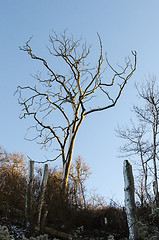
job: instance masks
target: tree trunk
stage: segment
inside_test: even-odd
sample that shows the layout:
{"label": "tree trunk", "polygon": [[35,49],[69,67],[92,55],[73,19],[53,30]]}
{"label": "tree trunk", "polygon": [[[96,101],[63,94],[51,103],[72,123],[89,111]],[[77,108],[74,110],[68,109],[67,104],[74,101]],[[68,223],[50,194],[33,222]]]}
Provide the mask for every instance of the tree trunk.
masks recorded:
{"label": "tree trunk", "polygon": [[154,120],[153,135],[153,157],[154,173],[154,180],[153,184],[154,196],[154,202],[156,206],[156,208],[159,207],[159,199],[158,184],[158,179],[157,168],[156,159],[157,161],[156,156],[157,155],[156,152],[157,152],[156,148],[157,144],[156,146],[157,130],[157,124],[154,116]]}
{"label": "tree trunk", "polygon": [[82,111],[80,119],[78,123],[77,123],[76,119],[77,120],[79,115],[77,114],[79,114],[80,104],[78,108],[76,111],[75,122],[71,130],[72,131],[72,135],[70,141],[68,149],[68,154],[67,152],[66,160],[63,164],[63,170],[62,183],[62,187],[63,191],[66,191],[68,182],[69,175],[71,164],[72,159],[73,155],[74,146],[77,133],[80,126],[83,120],[84,116],[84,108]]}
{"label": "tree trunk", "polygon": [[69,147],[68,154],[66,160],[65,164],[64,162],[63,170],[62,185],[62,190],[65,192],[67,188],[68,181],[70,169],[72,160],[74,147],[75,139],[76,135],[74,135],[71,141],[71,143]]}
{"label": "tree trunk", "polygon": [[137,223],[136,212],[135,202],[134,193],[134,180],[132,171],[132,167],[128,160],[125,160],[123,166],[123,171],[125,187],[124,189],[125,193],[125,203],[127,218],[128,225],[129,231],[129,239],[131,240],[135,240],[137,239],[139,234],[138,233]]}
{"label": "tree trunk", "polygon": [[25,208],[26,214],[26,227],[29,228],[32,223],[33,219],[33,191],[34,175],[34,161],[30,161],[29,164],[29,169],[27,185],[26,190],[26,204]]}
{"label": "tree trunk", "polygon": [[40,230],[41,218],[42,208],[44,204],[44,199],[45,193],[48,177],[48,172],[49,174],[48,168],[48,164],[45,164],[44,170],[43,177],[41,184],[40,191],[37,204],[36,216],[34,220],[35,220],[35,228],[34,228],[36,232],[39,232]]}

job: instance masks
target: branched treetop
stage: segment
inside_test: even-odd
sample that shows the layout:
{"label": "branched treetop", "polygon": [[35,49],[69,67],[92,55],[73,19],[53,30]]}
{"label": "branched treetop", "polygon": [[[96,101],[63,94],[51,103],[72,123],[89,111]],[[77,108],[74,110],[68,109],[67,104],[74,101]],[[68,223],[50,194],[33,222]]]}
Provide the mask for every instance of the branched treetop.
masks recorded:
{"label": "branched treetop", "polygon": [[[60,35],[58,35],[54,32],[49,37],[51,45],[48,49],[50,54],[56,59],[62,59],[65,66],[64,68],[67,69],[65,74],[59,73],[45,59],[38,56],[34,53],[30,45],[31,39],[26,42],[25,46],[19,48],[21,50],[27,52],[32,59],[39,61],[43,64],[47,71],[47,75],[43,79],[40,73],[33,77],[37,80],[36,85],[23,87],[18,85],[17,91],[19,94],[19,103],[22,107],[22,115],[19,117],[24,118],[32,114],[36,122],[36,126],[33,126],[38,133],[34,139],[38,140],[44,146],[51,145],[53,140],[56,139],[59,146],[60,154],[55,159],[62,155],[63,163],[66,161],[65,154],[65,148],[71,146],[82,121],[88,114],[95,112],[102,111],[115,106],[128,80],[132,75],[136,69],[136,52],[132,52],[134,59],[134,63],[129,59],[131,58],[126,59],[126,64],[124,68],[121,68],[121,72],[116,71],[109,62],[106,55],[105,60],[103,56],[102,42],[98,33],[100,51],[96,66],[91,68],[87,60],[89,56],[91,48],[84,44],[82,38],[76,41],[72,36],[68,37],[66,32]],[[104,71],[102,67],[104,62],[109,67],[113,74],[112,79],[107,82],[104,76]],[[101,106],[93,106],[91,100],[96,96],[101,97],[104,93],[106,101]],[[117,95],[111,95],[108,91],[113,88]],[[62,68],[60,72],[64,72]],[[69,154],[69,149],[67,154]]]}
{"label": "branched treetop", "polygon": [[[136,115],[138,121],[134,125],[133,121],[130,128],[125,127],[120,128],[118,127],[117,131],[118,136],[127,142],[121,146],[120,150],[123,155],[129,157],[133,156],[133,162],[134,160],[134,155],[137,155],[136,162],[140,167],[141,165],[140,172],[140,177],[142,174],[144,190],[146,194],[146,201],[148,200],[152,208],[159,206],[158,176],[159,145],[159,141],[158,137],[159,131],[159,88],[157,85],[156,76],[150,75],[148,81],[147,78],[145,82],[140,86],[136,85],[138,95],[142,101],[143,101],[141,105],[134,105],[133,109]],[[153,185],[153,190],[154,194],[152,200],[149,187]]]}

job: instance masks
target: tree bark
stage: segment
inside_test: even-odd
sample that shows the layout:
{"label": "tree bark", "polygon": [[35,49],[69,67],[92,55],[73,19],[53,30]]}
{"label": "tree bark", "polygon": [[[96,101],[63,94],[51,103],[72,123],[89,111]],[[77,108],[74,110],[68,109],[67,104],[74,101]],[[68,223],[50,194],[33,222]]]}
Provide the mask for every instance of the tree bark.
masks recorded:
{"label": "tree bark", "polygon": [[36,221],[35,224],[35,231],[38,232],[40,231],[41,218],[42,208],[44,203],[44,199],[45,193],[48,177],[48,172],[49,174],[48,168],[48,164],[45,164],[44,170],[43,177],[41,184],[40,191],[38,199],[37,206],[35,221]]}
{"label": "tree bark", "polygon": [[134,194],[134,180],[132,171],[132,167],[128,160],[125,160],[123,166],[123,171],[125,187],[124,189],[125,193],[125,203],[127,218],[128,225],[129,231],[129,240],[135,240],[139,237],[137,224],[136,211],[135,201]]}
{"label": "tree bark", "polygon": [[157,152],[156,148],[157,144],[156,145],[157,133],[158,130],[157,129],[158,120],[156,124],[156,121],[155,117],[154,115],[154,119],[153,134],[153,157],[154,173],[154,180],[153,184],[154,194],[154,202],[156,206],[156,208],[159,207],[159,199],[158,184],[158,178],[157,167],[156,160],[157,160],[156,158]]}
{"label": "tree bark", "polygon": [[[76,130],[76,134],[75,132],[73,137],[72,137],[70,145],[68,150],[68,154],[66,158],[66,162],[64,164],[63,169],[62,184],[62,189],[64,193],[67,189],[68,180],[69,176],[70,169],[73,155],[74,145],[77,132]],[[80,125],[79,123],[78,128]]]}
{"label": "tree bark", "polygon": [[27,228],[30,227],[31,222],[32,224],[33,218],[33,191],[34,175],[34,161],[30,161],[29,164],[29,169],[27,185],[26,192],[26,207],[25,205],[26,211],[26,222]]}

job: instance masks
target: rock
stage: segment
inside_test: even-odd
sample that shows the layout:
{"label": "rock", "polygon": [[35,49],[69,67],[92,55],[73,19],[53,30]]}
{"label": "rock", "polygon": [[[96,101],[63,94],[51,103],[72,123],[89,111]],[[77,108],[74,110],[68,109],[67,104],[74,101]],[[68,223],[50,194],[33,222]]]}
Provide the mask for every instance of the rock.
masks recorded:
{"label": "rock", "polygon": [[115,240],[113,235],[109,235],[107,239],[108,240]]}

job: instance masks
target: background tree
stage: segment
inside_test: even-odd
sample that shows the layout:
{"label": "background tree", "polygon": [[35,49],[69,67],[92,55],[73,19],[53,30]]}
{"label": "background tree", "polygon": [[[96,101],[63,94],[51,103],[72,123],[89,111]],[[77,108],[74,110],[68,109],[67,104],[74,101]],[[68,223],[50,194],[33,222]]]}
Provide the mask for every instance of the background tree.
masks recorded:
{"label": "background tree", "polygon": [[[89,169],[86,163],[82,159],[81,157],[78,157],[71,167],[70,172],[76,174],[78,181],[70,174],[68,184],[68,192],[69,196],[64,199],[61,195],[61,186],[62,172],[60,168],[49,169],[49,174],[43,208],[42,209],[42,217],[40,222],[41,226],[44,226],[44,232],[55,235],[59,238],[64,235],[68,237],[68,232],[73,232],[81,226],[84,226],[84,232],[80,232],[80,237],[83,233],[83,238],[89,233],[88,237],[89,239],[95,235],[94,229],[99,229],[98,235],[104,238],[108,232],[122,237],[127,237],[128,232],[125,213],[122,208],[114,204],[114,205],[108,206],[103,199],[96,194],[86,195],[87,191],[87,177],[89,177]],[[12,168],[14,166],[15,158],[7,160],[7,158],[14,155],[8,153],[1,148],[0,149],[0,194],[0,224],[9,227],[13,234],[14,230],[10,226],[14,226],[16,239],[19,237],[19,231],[17,237],[17,230],[16,226],[21,228],[25,228],[25,202],[27,182],[27,178],[25,168],[25,157],[24,160],[21,154],[16,154],[20,156],[18,161],[16,158],[16,163],[15,172]],[[42,175],[43,170],[38,165],[35,168],[35,172],[33,184],[32,209],[32,213],[36,218],[37,208],[37,204],[40,192],[40,187],[43,174]],[[84,202],[84,198],[86,203],[86,208],[84,208]],[[28,238],[31,236],[29,232],[27,232]],[[17,172],[17,161],[18,165],[19,172]],[[34,221],[33,222],[32,227],[34,226]],[[38,221],[35,221],[36,225]],[[80,194],[80,189],[82,190]]]}
{"label": "background tree", "polygon": [[23,154],[13,153],[10,154],[1,147],[0,148],[0,205],[4,210],[4,216],[10,218],[14,211],[11,210],[15,209],[20,210],[22,216],[24,213],[25,200],[26,178],[26,168],[25,164],[26,164],[24,155]]}
{"label": "background tree", "polygon": [[48,210],[48,219],[49,221],[53,221],[56,226],[58,227],[62,225],[69,226],[76,224],[76,220],[77,214],[81,211],[79,210],[84,211],[87,207],[86,191],[87,185],[86,185],[90,172],[88,165],[84,162],[82,158],[79,156],[71,165],[70,169],[70,173],[68,181],[67,191],[67,195],[61,198],[61,188],[62,172],[60,168],[58,168],[50,169],[48,181],[47,185],[46,198],[46,203]]}
{"label": "background tree", "polygon": [[[132,52],[132,56],[134,57],[134,64],[128,57],[125,62],[125,67],[118,66],[118,70],[115,70],[110,64],[107,57],[103,58],[103,52],[101,39],[99,35],[98,36],[100,48],[100,51],[96,66],[90,67],[89,60],[90,49],[82,39],[74,40],[73,36],[68,36],[66,30],[62,35],[57,35],[54,31],[49,37],[51,46],[48,48],[49,52],[53,58],[53,63],[50,63],[43,58],[34,53],[30,45],[30,40],[26,42],[25,46],[19,49],[27,53],[34,60],[40,61],[44,66],[44,70],[46,70],[46,75],[42,76],[41,72],[37,74],[34,77],[36,81],[35,85],[29,85],[24,87],[18,86],[17,91],[19,95],[18,99],[19,103],[22,107],[22,111],[21,118],[32,116],[35,121],[36,125],[30,128],[32,133],[34,127],[36,131],[36,136],[32,136],[32,138],[45,147],[51,146],[53,141],[55,147],[58,152],[51,160],[55,160],[62,156],[63,170],[63,190],[67,185],[68,179],[73,153],[75,139],[80,126],[83,120],[87,115],[114,107],[119,99],[124,88],[129,79],[133,74],[136,69],[136,52]],[[110,69],[112,73],[109,82],[104,74],[106,66]],[[57,70],[56,71],[55,60],[57,64],[58,59],[61,68],[59,74]],[[94,101],[94,97],[99,97],[99,101]],[[104,61],[107,65],[103,66]]]}
{"label": "background tree", "polygon": [[86,181],[89,177],[91,173],[90,174],[90,170],[87,164],[83,161],[81,157],[79,156],[80,157],[76,158],[74,163],[72,164],[71,165],[69,177],[69,195],[71,199],[72,204],[80,208],[85,208],[87,207],[86,200],[86,184],[85,186]]}
{"label": "background tree", "polygon": [[[126,144],[123,145],[120,149],[123,154],[128,157],[136,155],[137,157],[137,162],[141,167],[141,172],[140,174],[144,176],[144,190],[146,193],[147,198],[153,207],[155,206],[158,207],[159,205],[158,179],[158,170],[159,148],[158,150],[159,144],[158,134],[159,120],[159,89],[157,85],[155,76],[149,76],[149,79],[141,86],[136,86],[138,92],[138,96],[140,97],[143,102],[142,106],[134,106],[133,109],[136,115],[137,119],[137,123],[135,125],[131,120],[131,128],[126,127],[118,128],[117,132],[119,137],[126,140]],[[151,190],[153,187],[153,199],[151,196],[152,193],[149,190],[151,184]]]}
{"label": "background tree", "polygon": [[[145,189],[145,178],[143,173],[142,170],[138,176],[136,176],[135,192],[136,196],[137,197],[136,202],[138,205],[139,206],[143,209],[145,207],[149,205],[150,205],[152,204],[148,201],[147,196]],[[147,185],[147,192],[151,193],[150,192],[150,186],[149,189]]]}

